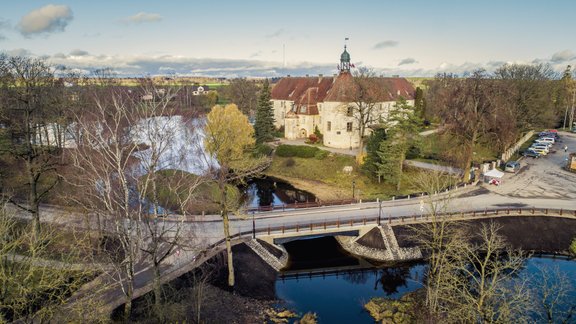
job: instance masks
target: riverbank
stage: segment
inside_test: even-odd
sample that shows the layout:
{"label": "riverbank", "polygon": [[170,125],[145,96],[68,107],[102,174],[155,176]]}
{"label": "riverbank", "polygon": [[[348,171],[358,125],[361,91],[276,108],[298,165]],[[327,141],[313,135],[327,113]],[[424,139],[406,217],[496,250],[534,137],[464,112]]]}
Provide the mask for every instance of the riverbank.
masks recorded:
{"label": "riverbank", "polygon": [[288,183],[294,187],[294,188],[312,193],[315,196],[320,200],[325,201],[345,199],[351,199],[351,190],[345,190],[339,187],[325,183],[321,181],[316,180],[302,179],[281,175],[275,173],[273,174],[267,174],[267,176],[281,180]]}

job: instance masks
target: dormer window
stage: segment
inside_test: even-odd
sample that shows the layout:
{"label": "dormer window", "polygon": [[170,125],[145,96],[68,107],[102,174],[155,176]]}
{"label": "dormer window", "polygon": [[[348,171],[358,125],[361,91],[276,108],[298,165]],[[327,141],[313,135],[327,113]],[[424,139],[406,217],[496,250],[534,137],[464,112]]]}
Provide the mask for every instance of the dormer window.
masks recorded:
{"label": "dormer window", "polygon": [[300,112],[301,113],[307,113],[307,107],[308,106],[304,105],[302,107],[301,105]]}

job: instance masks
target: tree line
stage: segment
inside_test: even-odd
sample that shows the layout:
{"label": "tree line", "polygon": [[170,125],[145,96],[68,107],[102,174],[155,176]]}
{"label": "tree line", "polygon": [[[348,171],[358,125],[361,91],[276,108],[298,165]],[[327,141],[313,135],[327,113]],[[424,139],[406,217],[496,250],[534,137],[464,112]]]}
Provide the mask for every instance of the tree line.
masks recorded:
{"label": "tree line", "polygon": [[[364,168],[372,177],[399,185],[402,173],[400,162],[411,147],[418,151],[420,139],[416,132],[432,122],[449,138],[451,150],[445,153],[463,170],[462,182],[470,181],[470,169],[476,147],[480,145],[486,145],[501,153],[528,131],[560,127],[571,127],[574,121],[574,111],[576,92],[576,83],[570,66],[561,74],[556,73],[548,64],[505,64],[492,73],[482,70],[478,70],[462,76],[447,73],[439,74],[433,79],[427,81],[422,88],[418,87],[415,94],[415,103],[412,108],[404,107],[399,110],[412,111],[411,118],[391,116],[392,123],[380,124],[384,131],[374,131],[367,140],[367,156]],[[404,105],[399,101],[396,105],[397,109]],[[393,134],[401,128],[401,136]],[[392,137],[403,138],[402,141],[390,139]]]}

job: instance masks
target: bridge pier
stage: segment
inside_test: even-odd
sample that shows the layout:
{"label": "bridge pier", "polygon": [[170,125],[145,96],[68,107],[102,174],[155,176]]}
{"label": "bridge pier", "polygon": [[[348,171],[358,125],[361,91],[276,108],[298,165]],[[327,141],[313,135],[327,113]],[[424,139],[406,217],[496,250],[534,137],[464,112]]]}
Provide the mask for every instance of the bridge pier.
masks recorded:
{"label": "bridge pier", "polygon": [[399,246],[391,226],[387,224],[386,225],[374,226],[367,232],[371,236],[370,238],[374,243],[381,242],[381,244],[373,244],[381,246],[370,246],[366,244],[367,240],[363,240],[364,235],[359,235],[358,237],[338,236],[335,237],[344,249],[350,253],[365,258],[380,261],[402,261],[417,260],[422,258],[422,254],[419,248],[415,247],[411,248],[402,248]]}

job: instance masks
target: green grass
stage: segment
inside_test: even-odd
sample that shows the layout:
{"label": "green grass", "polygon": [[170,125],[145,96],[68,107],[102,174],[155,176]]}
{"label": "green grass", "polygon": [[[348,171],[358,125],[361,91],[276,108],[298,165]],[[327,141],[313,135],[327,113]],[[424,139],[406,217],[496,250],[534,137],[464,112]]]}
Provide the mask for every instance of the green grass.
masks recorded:
{"label": "green grass", "polygon": [[[450,165],[451,161],[455,160],[453,155],[457,150],[448,135],[433,134],[422,138],[421,159],[428,160],[425,162],[437,161],[441,164],[446,165]],[[496,160],[499,156],[498,152],[494,151],[493,146],[489,143],[484,143],[480,142],[475,145],[472,163],[483,163],[481,162]]]}
{"label": "green grass", "polygon": [[[356,190],[360,191],[360,195],[363,199],[388,198],[394,196],[408,194],[418,190],[410,185],[410,179],[422,171],[409,168],[405,171],[403,181],[404,185],[400,192],[396,191],[395,186],[387,183],[379,183],[371,179],[363,173],[358,170],[354,157],[345,155],[332,154],[321,160],[313,158],[283,157],[275,156],[271,165],[266,171],[266,174],[270,176],[288,177],[313,181],[320,181],[339,189],[351,192],[352,182],[354,180]],[[353,166],[354,170],[351,174],[347,174],[342,171],[345,166]],[[291,164],[290,160],[295,163],[291,166],[287,166]]]}

